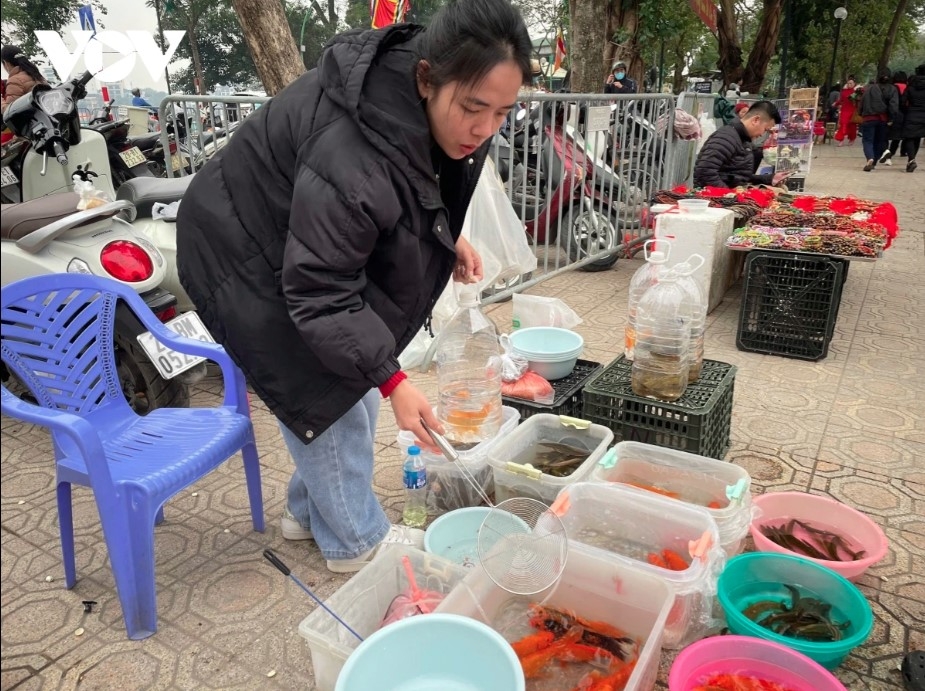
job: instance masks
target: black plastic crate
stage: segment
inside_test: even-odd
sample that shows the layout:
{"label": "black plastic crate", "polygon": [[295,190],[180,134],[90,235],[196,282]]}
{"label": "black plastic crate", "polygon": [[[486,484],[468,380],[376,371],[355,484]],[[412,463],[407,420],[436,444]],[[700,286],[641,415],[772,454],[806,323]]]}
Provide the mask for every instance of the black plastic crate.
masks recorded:
{"label": "black plastic crate", "polygon": [[783,252],[751,251],[747,256],[737,341],[737,347],[741,350],[815,361],[826,357],[836,323],[847,264],[845,260],[819,255]]}
{"label": "black plastic crate", "polygon": [[673,403],[641,397],[633,393],[631,385],[632,362],[621,355],[585,385],[582,418],[612,429],[617,441],[636,441],[675,449],[722,460],[729,448],[736,367],[726,363],[704,359],[701,376],[697,381],[688,385],[681,398]]}
{"label": "black plastic crate", "polygon": [[552,405],[546,405],[525,399],[503,396],[503,404],[516,409],[520,412],[522,420],[539,413],[577,417],[582,417],[582,392],[584,384],[602,368],[600,363],[578,359],[571,374],[564,378],[550,382],[554,390],[554,399]]}

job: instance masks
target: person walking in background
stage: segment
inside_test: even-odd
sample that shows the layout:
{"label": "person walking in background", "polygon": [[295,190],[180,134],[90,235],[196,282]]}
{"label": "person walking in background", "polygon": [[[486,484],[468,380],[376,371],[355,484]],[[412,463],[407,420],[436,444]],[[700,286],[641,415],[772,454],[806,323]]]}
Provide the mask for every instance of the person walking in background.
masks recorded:
{"label": "person walking in background", "polygon": [[827,98],[826,106],[825,110],[826,116],[828,122],[837,122],[839,102],[840,99],[842,86],[839,84],[835,84],[832,88]]}
{"label": "person walking in background", "polygon": [[892,157],[899,151],[900,155],[906,155],[906,147],[904,146],[900,150],[903,134],[903,119],[904,115],[902,107],[902,98],[907,85],[907,74],[903,71],[897,71],[893,76],[893,83],[898,91],[900,102],[900,107],[899,111],[887,133],[888,147],[883,153],[878,162],[888,166],[892,166]]}
{"label": "person walking in background", "polygon": [[911,173],[917,168],[916,157],[919,150],[922,138],[925,137],[925,62],[916,67],[914,76],[909,79],[902,100],[904,119],[902,135],[908,161],[905,171]]}
{"label": "person walking in background", "polygon": [[841,91],[838,103],[839,111],[838,122],[839,126],[835,136],[838,146],[844,146],[846,138],[850,145],[853,145],[857,137],[858,129],[858,124],[854,119],[857,106],[856,82],[854,75],[849,75],[844,87]]}
{"label": "person walking in background", "polygon": [[873,170],[887,146],[887,132],[899,110],[898,90],[893,84],[888,70],[884,70],[878,75],[877,80],[868,84],[861,99],[859,111],[863,120],[860,126],[863,143],[864,154],[867,161],[863,169],[867,173]]}
{"label": "person walking in background", "polygon": [[621,61],[617,61],[613,65],[611,73],[607,78],[604,88],[604,93],[613,94],[632,94],[637,93],[638,88],[636,82],[627,76],[626,71],[627,67],[625,62]]}
{"label": "person walking in background", "polygon": [[20,47],[13,45],[3,46],[0,56],[4,68],[8,74],[0,108],[4,114],[11,103],[26,93],[30,93],[37,84],[43,84],[47,83],[35,64],[27,58]]}

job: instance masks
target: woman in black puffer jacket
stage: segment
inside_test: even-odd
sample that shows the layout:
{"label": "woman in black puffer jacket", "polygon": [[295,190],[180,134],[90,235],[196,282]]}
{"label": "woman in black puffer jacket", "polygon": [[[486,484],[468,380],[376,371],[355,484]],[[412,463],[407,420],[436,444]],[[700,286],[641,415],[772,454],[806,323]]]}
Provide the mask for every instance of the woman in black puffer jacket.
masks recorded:
{"label": "woman in black puffer jacket", "polygon": [[915,75],[908,80],[907,87],[903,95],[902,106],[904,114],[903,134],[904,144],[908,159],[906,171],[912,173],[917,167],[916,158],[922,138],[925,137],[925,63],[916,67]]}

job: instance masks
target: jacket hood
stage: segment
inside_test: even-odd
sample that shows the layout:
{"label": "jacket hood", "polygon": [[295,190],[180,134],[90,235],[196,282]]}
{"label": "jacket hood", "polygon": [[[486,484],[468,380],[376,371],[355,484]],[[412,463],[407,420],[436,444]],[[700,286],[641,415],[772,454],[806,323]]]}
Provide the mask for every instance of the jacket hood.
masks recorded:
{"label": "jacket hood", "polygon": [[918,90],[925,90],[925,75],[914,75],[909,77],[907,81],[907,88],[910,86]]}
{"label": "jacket hood", "polygon": [[371,144],[391,160],[399,162],[415,182],[422,203],[440,204],[439,188],[435,182],[431,152],[433,142],[427,117],[416,83],[415,70],[420,58],[416,40],[424,28],[410,24],[395,24],[380,30],[353,30],[334,37],[325,48],[318,64],[319,79],[326,96],[346,112],[358,125]]}

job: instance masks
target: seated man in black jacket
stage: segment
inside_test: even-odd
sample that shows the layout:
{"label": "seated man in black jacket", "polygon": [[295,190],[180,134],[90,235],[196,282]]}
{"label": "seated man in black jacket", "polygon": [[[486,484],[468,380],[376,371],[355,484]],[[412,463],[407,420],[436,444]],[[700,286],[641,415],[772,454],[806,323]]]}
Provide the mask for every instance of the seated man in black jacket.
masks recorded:
{"label": "seated man in black jacket", "polygon": [[753,104],[735,120],[719,129],[705,142],[696,160],[693,183],[695,187],[711,186],[732,188],[752,184],[772,184],[772,175],[760,176],[755,174],[759,161],[752,140],[772,131],[781,121],[781,117],[775,105],[768,101],[760,101]]}

